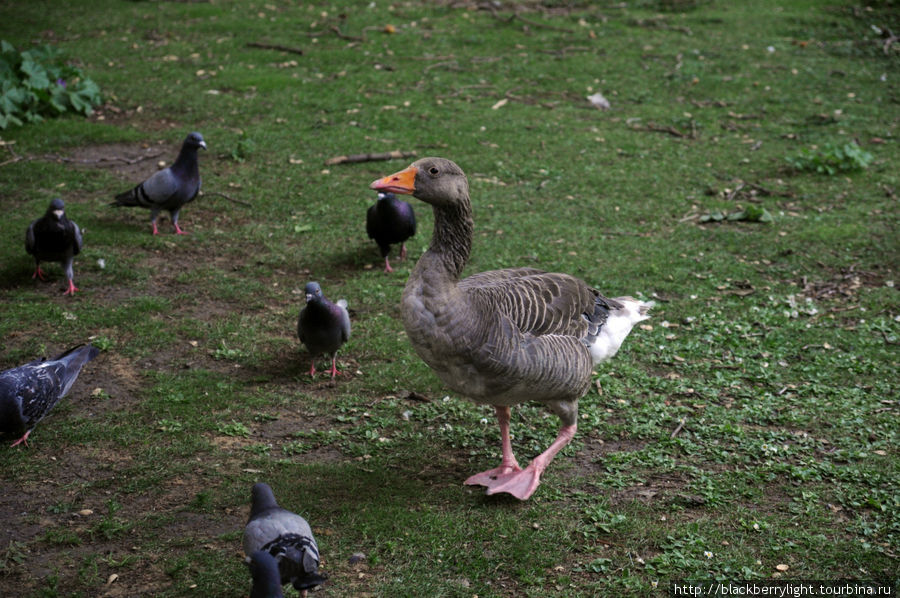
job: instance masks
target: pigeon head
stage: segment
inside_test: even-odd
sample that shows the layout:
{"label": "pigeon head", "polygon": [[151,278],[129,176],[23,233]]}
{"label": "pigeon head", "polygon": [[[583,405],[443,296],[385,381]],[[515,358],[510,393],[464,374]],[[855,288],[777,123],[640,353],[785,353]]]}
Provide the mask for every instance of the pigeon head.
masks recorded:
{"label": "pigeon head", "polygon": [[207,145],[204,140],[202,134],[198,132],[191,132],[186,138],[184,143],[188,146],[196,148],[200,148],[207,149]]}
{"label": "pigeon head", "polygon": [[51,215],[57,220],[62,219],[65,214],[64,202],[60,198],[56,198],[51,201],[46,214]]}
{"label": "pigeon head", "polygon": [[377,194],[377,201],[385,200],[389,200],[396,199],[395,194],[389,191],[379,191]]}
{"label": "pigeon head", "polygon": [[320,286],[318,282],[309,282],[305,287],[305,292],[306,302],[308,303],[315,300],[320,300],[324,297]]}
{"label": "pigeon head", "polygon": [[268,484],[260,482],[255,484],[252,489],[251,498],[251,519],[258,513],[274,507],[278,506],[272,490]]}

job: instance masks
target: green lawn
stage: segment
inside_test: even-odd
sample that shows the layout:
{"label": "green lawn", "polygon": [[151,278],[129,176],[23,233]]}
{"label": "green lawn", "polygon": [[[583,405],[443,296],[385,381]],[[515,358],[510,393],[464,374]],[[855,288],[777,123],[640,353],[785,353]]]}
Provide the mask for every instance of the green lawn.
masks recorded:
{"label": "green lawn", "polygon": [[[331,581],[313,596],[665,596],[674,580],[900,580],[898,221],[900,44],[888,40],[900,27],[897,2],[666,0],[538,3],[199,1],[0,2],[0,37],[21,50],[46,42],[63,50],[100,88],[105,102],[89,117],[67,115],[0,131],[0,366],[5,369],[91,339],[104,350],[30,438],[31,448],[0,448],[0,596],[247,596],[251,584],[239,543],[254,481],[268,481],[282,504],[311,522]],[[451,158],[469,174],[477,234],[468,272],[523,265],[578,275],[610,296],[630,294],[657,302],[652,319],[633,331],[617,358],[597,368],[594,389],[581,402],[577,440],[555,460],[532,500],[488,496],[461,483],[469,475],[497,464],[501,445],[492,413],[448,392],[412,350],[399,323],[399,297],[413,261],[427,247],[433,216],[418,202],[419,233],[409,244],[411,258],[388,276],[363,224],[372,180],[405,167],[411,160],[325,165],[334,156],[396,150]],[[110,208],[110,200],[173,159],[184,136],[200,130],[210,147],[200,158],[205,194],[180,213],[187,236],[173,236],[167,216],[154,238],[146,211]],[[350,304],[354,335],[338,356],[341,378],[308,377],[309,359],[295,336],[303,286],[311,280]],[[85,247],[75,263],[76,298],[63,297],[63,270],[48,264],[49,283],[33,282],[23,232],[56,196],[84,231]],[[546,448],[558,430],[558,419],[534,405],[513,409],[514,448],[524,461]],[[836,152],[851,142],[872,156],[864,166]],[[586,98],[600,91],[612,109],[598,110]],[[827,159],[856,170],[815,171]]]}

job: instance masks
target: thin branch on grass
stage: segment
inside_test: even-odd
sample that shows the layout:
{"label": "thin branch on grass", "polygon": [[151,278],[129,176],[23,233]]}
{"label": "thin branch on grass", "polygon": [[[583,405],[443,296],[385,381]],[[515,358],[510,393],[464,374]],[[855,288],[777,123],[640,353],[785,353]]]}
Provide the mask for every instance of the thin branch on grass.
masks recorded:
{"label": "thin branch on grass", "polygon": [[692,129],[690,133],[685,133],[677,129],[673,126],[668,126],[658,125],[652,122],[651,122],[644,126],[633,126],[632,129],[638,131],[661,132],[680,138],[695,139],[697,138],[696,127],[692,119],[691,124]]}
{"label": "thin branch on grass", "polygon": [[671,439],[673,439],[681,432],[685,425],[686,421],[686,417],[682,417],[677,426],[673,431],[670,436]]}
{"label": "thin branch on grass", "polygon": [[452,71],[461,71],[465,70],[461,68],[456,60],[451,60],[447,61],[439,62],[429,65],[423,69],[423,73],[426,73],[435,68],[445,68]]}
{"label": "thin branch on grass", "polygon": [[353,36],[348,34],[344,34],[336,24],[329,29],[332,31],[341,39],[349,41],[364,42],[366,41],[365,34],[361,36]]}
{"label": "thin branch on grass", "polygon": [[414,157],[417,153],[414,151],[403,151],[395,150],[389,152],[346,155],[339,156],[331,158],[325,161],[325,165],[332,165],[352,163],[358,163],[374,161],[382,161],[394,159],[400,159]]}
{"label": "thin branch on grass", "polygon": [[18,162],[24,160],[30,160],[34,158],[28,157],[28,158],[18,155],[11,147],[13,142],[4,142],[3,144],[12,156],[13,157],[1,163],[0,162],[0,166]]}
{"label": "thin branch on grass", "polygon": [[272,44],[260,42],[249,42],[245,45],[248,47],[275,50],[291,53],[302,55],[305,54],[303,50],[299,48],[291,47],[278,44]]}
{"label": "thin branch on grass", "polygon": [[54,154],[44,154],[41,158],[47,160],[52,160],[65,163],[88,164],[97,164],[105,162],[121,162],[130,165],[149,159],[156,158],[165,153],[161,151],[156,153],[142,155],[135,158],[113,157],[103,157],[95,159],[81,159],[71,158]]}
{"label": "thin branch on grass", "polygon": [[574,30],[567,28],[542,23],[526,18],[515,12],[508,17],[503,17],[499,15],[495,7],[490,3],[479,4],[479,8],[488,10],[494,18],[505,23],[511,23],[514,19],[532,27],[567,33],[574,33]]}
{"label": "thin branch on grass", "polygon": [[246,201],[233,198],[223,193],[219,192],[208,192],[204,191],[201,195],[208,196],[219,196],[227,200],[237,204],[252,208],[254,206],[252,204]]}

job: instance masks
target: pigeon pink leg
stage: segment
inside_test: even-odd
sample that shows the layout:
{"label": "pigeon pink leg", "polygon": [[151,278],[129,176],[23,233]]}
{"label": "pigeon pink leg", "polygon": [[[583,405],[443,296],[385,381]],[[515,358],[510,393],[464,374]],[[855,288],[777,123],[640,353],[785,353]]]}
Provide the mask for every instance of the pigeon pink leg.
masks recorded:
{"label": "pigeon pink leg", "polygon": [[312,361],[311,364],[311,366],[309,374],[312,377],[314,377],[316,369],[315,371],[315,368],[314,361]]}
{"label": "pigeon pink leg", "polygon": [[484,486],[491,488],[499,485],[512,476],[522,471],[513,454],[509,432],[510,410],[509,406],[494,406],[501,433],[502,451],[502,459],[499,467],[476,474],[468,478],[464,483],[468,485],[479,485]]}
{"label": "pigeon pink leg", "polygon": [[38,278],[43,281],[45,281],[46,280],[44,272],[42,270],[39,265],[38,265],[32,277],[33,279]]}
{"label": "pigeon pink leg", "polygon": [[70,295],[74,296],[74,293],[79,290],[74,284],[71,278],[68,282],[68,286],[67,290],[62,294],[66,295]]}
{"label": "pigeon pink leg", "polygon": [[331,376],[332,380],[334,379],[336,375],[340,375],[342,373],[336,369],[336,354],[332,359],[332,367],[330,371]]}
{"label": "pigeon pink leg", "polygon": [[504,478],[500,484],[489,487],[486,494],[508,493],[521,500],[527,500],[537,488],[540,482],[540,476],[558,452],[570,442],[574,436],[577,428],[576,424],[561,427],[556,439],[548,449],[535,458],[527,467],[519,472]]}
{"label": "pigeon pink leg", "polygon": [[156,221],[155,219],[151,221],[152,227],[152,234],[154,235],[158,235],[158,230]]}
{"label": "pigeon pink leg", "polygon": [[27,439],[31,431],[31,429],[24,434],[24,436],[11,445],[10,446],[10,447],[14,447],[22,443],[23,443],[26,448],[29,446],[27,442]]}
{"label": "pigeon pink leg", "polygon": [[389,263],[388,257],[385,257],[385,265],[384,272],[387,273],[392,273],[393,271]]}
{"label": "pigeon pink leg", "polygon": [[405,260],[407,256],[407,249],[404,242],[401,245],[400,256],[400,260]]}
{"label": "pigeon pink leg", "polygon": [[175,234],[178,235],[183,235],[190,234],[180,228],[177,222],[175,223],[174,224]]}

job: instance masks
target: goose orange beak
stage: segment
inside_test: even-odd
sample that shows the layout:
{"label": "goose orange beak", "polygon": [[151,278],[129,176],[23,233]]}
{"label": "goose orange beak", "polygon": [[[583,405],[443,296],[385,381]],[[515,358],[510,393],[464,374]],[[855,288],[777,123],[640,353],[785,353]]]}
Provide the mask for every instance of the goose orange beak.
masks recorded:
{"label": "goose orange beak", "polygon": [[412,166],[404,170],[377,180],[370,184],[371,189],[384,192],[391,192],[397,194],[413,194],[415,190],[415,179],[418,169]]}

